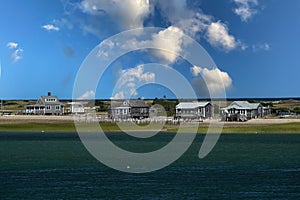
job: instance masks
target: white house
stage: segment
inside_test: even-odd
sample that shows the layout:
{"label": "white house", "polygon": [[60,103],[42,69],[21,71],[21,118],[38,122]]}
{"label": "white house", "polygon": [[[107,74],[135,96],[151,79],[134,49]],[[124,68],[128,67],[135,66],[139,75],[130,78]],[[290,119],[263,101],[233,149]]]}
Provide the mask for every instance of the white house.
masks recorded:
{"label": "white house", "polygon": [[81,114],[85,113],[85,109],[82,103],[78,102],[72,102],[68,104],[72,105],[70,106],[70,110],[71,114]]}

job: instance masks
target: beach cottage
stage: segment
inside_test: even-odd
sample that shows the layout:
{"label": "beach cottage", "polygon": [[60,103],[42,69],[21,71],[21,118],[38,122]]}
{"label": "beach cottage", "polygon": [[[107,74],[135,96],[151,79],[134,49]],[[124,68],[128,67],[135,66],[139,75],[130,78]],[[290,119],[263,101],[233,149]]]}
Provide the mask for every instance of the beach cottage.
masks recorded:
{"label": "beach cottage", "polygon": [[221,109],[220,112],[222,120],[227,121],[245,121],[249,119],[256,118],[261,118],[269,114],[269,109],[268,107],[264,107],[259,103],[250,103],[247,101],[235,101],[230,104],[230,105],[226,107]]}
{"label": "beach cottage", "polygon": [[47,96],[42,96],[37,100],[36,104],[30,105],[25,106],[25,114],[47,115],[60,115],[64,114],[64,105],[58,100],[57,96],[52,96],[50,92],[49,91]]}
{"label": "beach cottage", "polygon": [[214,109],[213,105],[209,102],[182,102],[176,105],[176,113],[175,118],[180,119],[205,119],[212,118],[214,115]]}
{"label": "beach cottage", "polygon": [[108,114],[109,118],[114,119],[130,119],[128,118],[136,119],[140,119],[149,118],[149,105],[142,100],[140,99],[136,99],[138,100],[131,100],[115,101],[111,101],[111,106],[110,106]]}
{"label": "beach cottage", "polygon": [[71,102],[67,104],[70,104],[70,113],[73,114],[83,114],[85,113],[85,109],[83,103],[81,102]]}

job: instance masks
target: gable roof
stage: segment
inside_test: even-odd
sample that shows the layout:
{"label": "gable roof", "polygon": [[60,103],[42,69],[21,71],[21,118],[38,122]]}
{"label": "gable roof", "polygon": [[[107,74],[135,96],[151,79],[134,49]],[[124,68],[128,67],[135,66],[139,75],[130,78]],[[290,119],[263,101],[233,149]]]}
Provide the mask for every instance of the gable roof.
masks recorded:
{"label": "gable roof", "polygon": [[238,109],[251,110],[256,109],[260,106],[262,105],[259,103],[250,103],[247,101],[235,101],[233,102],[227,107],[223,108],[225,110],[234,109]]}
{"label": "gable roof", "polygon": [[[53,105],[57,104],[61,104],[57,97],[58,96],[40,96],[40,97],[36,104],[46,105],[46,104],[48,105],[53,104]],[[46,99],[54,99],[57,101],[47,101],[46,103]]]}
{"label": "gable roof", "polygon": [[182,102],[176,105],[176,109],[194,109],[200,107],[204,107],[208,105],[209,104],[211,103],[209,102]]}
{"label": "gable roof", "polygon": [[140,99],[136,99],[138,100],[127,100],[117,101],[119,100],[115,101],[111,101],[111,107],[115,107],[113,108],[120,107],[149,107],[149,105],[142,100]]}
{"label": "gable roof", "polygon": [[132,107],[149,107],[148,104],[146,104],[143,100],[137,99],[139,100],[127,100],[129,101],[129,105]]}

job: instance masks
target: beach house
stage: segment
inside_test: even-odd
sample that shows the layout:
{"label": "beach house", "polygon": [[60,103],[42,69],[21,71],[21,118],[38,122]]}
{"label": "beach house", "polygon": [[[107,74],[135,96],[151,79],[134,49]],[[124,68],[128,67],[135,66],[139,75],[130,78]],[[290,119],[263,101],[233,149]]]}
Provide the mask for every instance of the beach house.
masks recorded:
{"label": "beach house", "polygon": [[64,106],[59,100],[57,97],[58,96],[52,96],[50,92],[49,91],[47,96],[42,96],[37,100],[36,104],[30,105],[26,105],[25,108],[25,114],[47,115],[60,115],[64,114]]}
{"label": "beach house", "polygon": [[68,111],[72,114],[76,114],[74,115],[79,114],[83,114],[85,113],[85,109],[83,103],[81,102],[72,102],[68,103],[70,106],[70,111]]}
{"label": "beach house", "polygon": [[141,99],[138,99],[134,100],[126,100],[118,101],[112,100],[111,103],[108,114],[109,118],[114,119],[130,119],[128,118],[136,119],[140,119],[149,118],[149,105],[142,100]]}
{"label": "beach house", "polygon": [[209,102],[180,102],[180,103],[176,105],[176,113],[175,118],[180,119],[201,119],[199,120],[211,118],[214,116],[214,109],[213,105]]}
{"label": "beach house", "polygon": [[230,120],[231,121],[243,121],[254,118],[261,118],[269,114],[270,114],[270,110],[268,107],[264,107],[259,103],[250,103],[247,101],[233,101],[230,105],[226,107],[221,109],[220,112],[222,120],[226,121]]}

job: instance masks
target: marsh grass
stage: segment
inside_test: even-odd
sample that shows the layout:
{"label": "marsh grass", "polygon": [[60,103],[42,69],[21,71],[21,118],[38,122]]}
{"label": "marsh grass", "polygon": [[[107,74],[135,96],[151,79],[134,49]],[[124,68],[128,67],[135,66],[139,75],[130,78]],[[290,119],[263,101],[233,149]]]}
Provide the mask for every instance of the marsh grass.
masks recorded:
{"label": "marsh grass", "polygon": [[[76,129],[74,123],[31,123],[9,124],[0,124],[0,131],[9,131],[32,132],[76,132]],[[232,127],[224,127],[221,133],[300,133],[300,123],[296,122],[291,123],[282,124],[262,125],[252,125],[250,126],[244,125]],[[120,131],[119,126],[115,123],[100,123],[101,127],[103,131],[108,132]],[[149,127],[144,125],[138,126],[133,127],[129,125],[125,126],[125,130],[147,131]],[[97,131],[96,126],[91,126],[91,124],[81,124],[80,126],[88,132],[91,131]],[[161,130],[168,132],[177,132],[179,126],[164,126]],[[209,127],[198,127],[198,133],[206,133]],[[188,132],[192,130],[190,127],[185,127],[181,130]],[[151,129],[155,129],[161,126],[150,126]]]}

